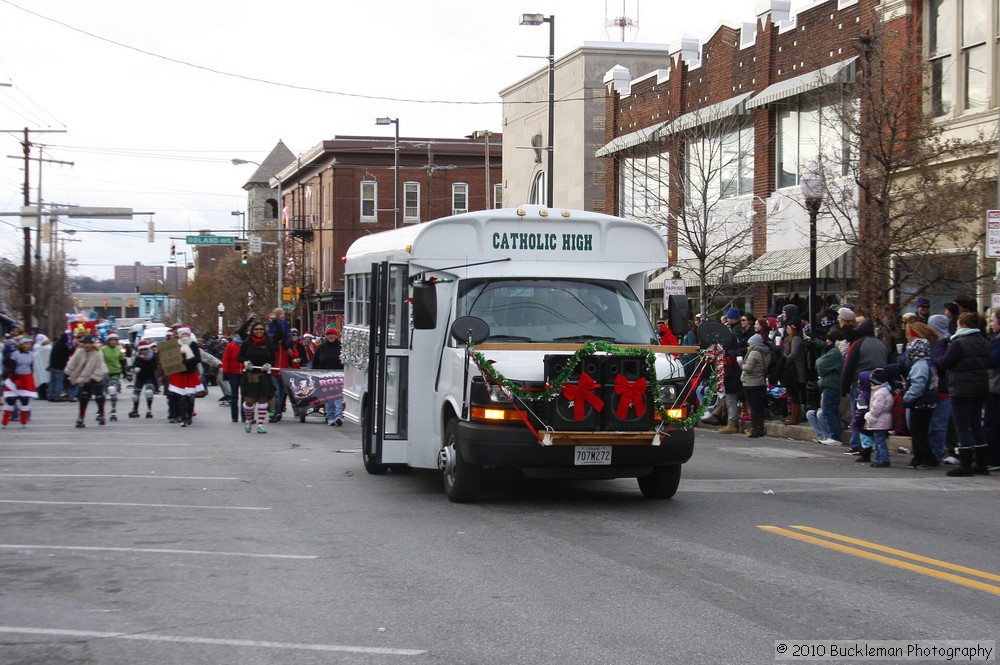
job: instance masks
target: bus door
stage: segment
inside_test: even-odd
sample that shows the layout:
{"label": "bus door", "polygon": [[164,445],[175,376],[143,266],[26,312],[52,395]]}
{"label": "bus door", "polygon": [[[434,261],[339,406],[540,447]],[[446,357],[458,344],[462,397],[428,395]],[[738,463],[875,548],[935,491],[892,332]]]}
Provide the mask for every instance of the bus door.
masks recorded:
{"label": "bus door", "polygon": [[370,291],[371,298],[368,379],[368,396],[364,408],[364,455],[373,464],[408,463],[408,398],[409,342],[408,265],[382,262],[372,264]]}

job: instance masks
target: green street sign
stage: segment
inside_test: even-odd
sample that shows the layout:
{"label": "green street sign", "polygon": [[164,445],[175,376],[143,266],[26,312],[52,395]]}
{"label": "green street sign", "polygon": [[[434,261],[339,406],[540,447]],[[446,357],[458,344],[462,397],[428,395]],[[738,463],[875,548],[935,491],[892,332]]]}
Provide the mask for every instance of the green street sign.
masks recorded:
{"label": "green street sign", "polygon": [[232,236],[197,235],[196,235],[194,236],[186,236],[185,240],[187,245],[211,245],[234,246],[236,238]]}

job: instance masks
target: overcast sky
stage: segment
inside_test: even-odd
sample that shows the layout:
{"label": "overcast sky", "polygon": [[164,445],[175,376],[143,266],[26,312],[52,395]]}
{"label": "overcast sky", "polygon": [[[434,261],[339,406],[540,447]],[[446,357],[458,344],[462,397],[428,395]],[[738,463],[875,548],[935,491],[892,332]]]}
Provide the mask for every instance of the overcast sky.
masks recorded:
{"label": "overcast sky", "polygon": [[[621,32],[605,23],[625,15],[639,25],[625,32],[625,41],[668,45],[687,33],[704,41],[722,21],[753,21],[758,0],[638,0],[569,0],[452,0],[288,0],[278,3],[259,0],[176,0],[156,3],[131,0],[0,0],[0,85],[0,122],[0,131],[23,128],[66,130],[32,135],[33,141],[44,145],[42,157],[74,164],[43,163],[42,200],[62,204],[123,207],[155,213],[156,243],[146,243],[146,216],[130,222],[64,220],[60,227],[81,230],[65,248],[79,263],[79,274],[111,278],[114,264],[167,264],[171,235],[182,237],[202,229],[232,233],[239,221],[230,211],[246,209],[245,183],[256,166],[232,166],[232,157],[261,161],[280,138],[296,155],[335,135],[392,135],[393,126],[374,126],[376,116],[399,117],[401,136],[460,137],[480,129],[502,131],[499,91],[545,66],[549,26],[518,26],[521,12],[556,16],[556,58],[589,41],[621,41]],[[0,133],[0,212],[18,211],[22,203],[23,161],[6,157],[21,155],[20,133]],[[22,238],[18,218],[0,217],[0,254],[20,263]],[[37,200],[38,162],[31,162],[31,200]],[[191,251],[179,240],[177,251]]]}

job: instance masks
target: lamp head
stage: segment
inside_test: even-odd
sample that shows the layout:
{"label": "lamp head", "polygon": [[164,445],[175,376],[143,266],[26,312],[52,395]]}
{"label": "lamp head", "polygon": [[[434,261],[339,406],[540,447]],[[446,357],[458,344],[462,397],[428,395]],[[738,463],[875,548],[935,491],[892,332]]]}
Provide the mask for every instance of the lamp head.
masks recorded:
{"label": "lamp head", "polygon": [[398,119],[391,118],[387,117],[380,117],[376,119],[375,125],[388,125],[397,123]]}
{"label": "lamp head", "polygon": [[523,14],[520,16],[519,25],[534,25],[532,26],[540,25],[545,22],[545,18],[543,14],[539,13],[534,13],[532,14]]}

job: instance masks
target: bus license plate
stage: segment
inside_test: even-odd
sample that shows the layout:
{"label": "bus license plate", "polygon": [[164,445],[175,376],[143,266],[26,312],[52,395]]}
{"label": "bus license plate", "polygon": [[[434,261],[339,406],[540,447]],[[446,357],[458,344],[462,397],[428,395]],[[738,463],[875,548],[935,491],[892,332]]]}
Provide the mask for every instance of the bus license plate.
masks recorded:
{"label": "bus license plate", "polygon": [[574,465],[611,465],[612,450],[612,446],[575,446]]}

